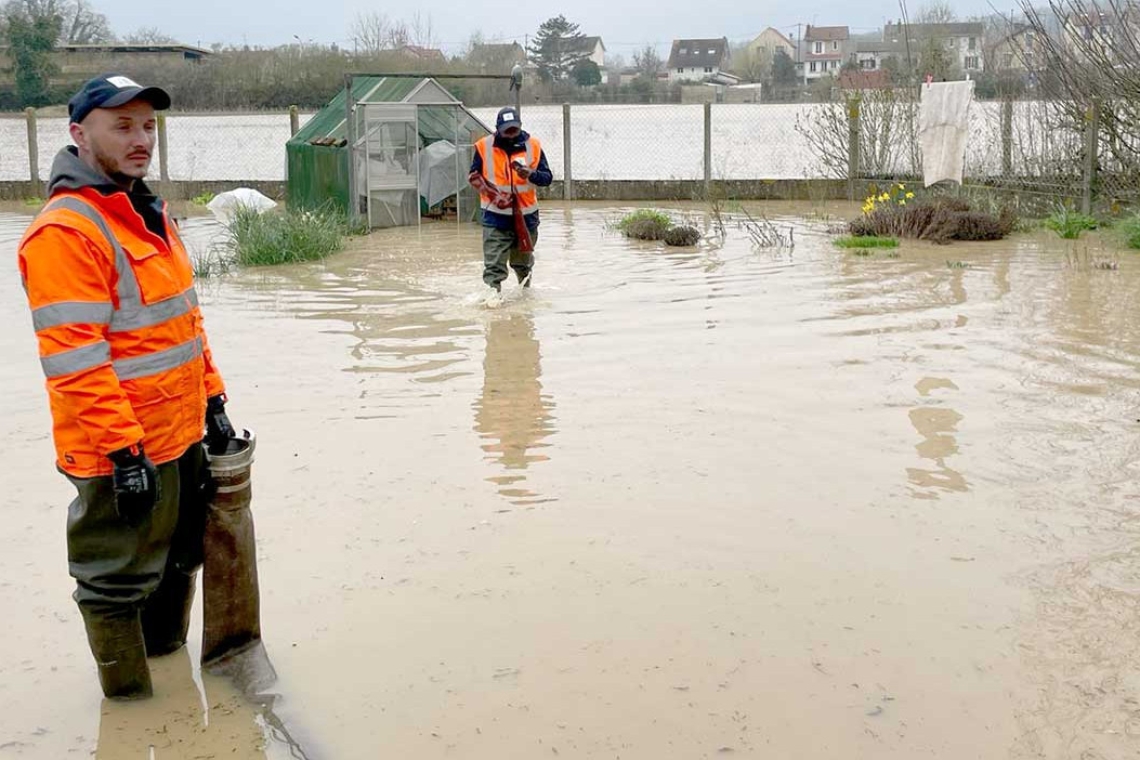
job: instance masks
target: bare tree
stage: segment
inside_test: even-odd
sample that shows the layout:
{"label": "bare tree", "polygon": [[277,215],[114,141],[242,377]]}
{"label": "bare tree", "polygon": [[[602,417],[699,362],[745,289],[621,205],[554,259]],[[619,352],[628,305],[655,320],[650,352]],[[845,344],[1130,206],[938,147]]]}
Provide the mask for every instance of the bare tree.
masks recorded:
{"label": "bare tree", "polygon": [[655,80],[658,74],[664,70],[665,63],[658,54],[655,48],[651,45],[647,45],[644,49],[633,54],[633,66],[638,69],[639,75],[648,79]]}
{"label": "bare tree", "polygon": [[142,27],[131,33],[126,36],[126,42],[133,44],[138,44],[143,45],[152,44],[156,45],[163,44],[174,44],[179,41],[166,34],[156,27]]}
{"label": "bare tree", "polygon": [[64,44],[96,44],[114,41],[114,36],[104,15],[94,11],[87,0],[10,0],[3,8],[3,16],[18,15],[31,20],[53,18],[58,20],[60,27],[59,43]]}
{"label": "bare tree", "polygon": [[438,46],[438,41],[434,25],[433,18],[429,12],[426,16],[417,10],[412,17],[410,25],[410,35],[412,44],[426,48],[434,48]]}
{"label": "bare tree", "polygon": [[398,49],[411,44],[413,35],[411,30],[406,22],[402,21],[392,22],[389,28],[386,43],[386,49]]}
{"label": "bare tree", "polygon": [[359,52],[365,54],[375,54],[389,48],[391,39],[391,29],[392,25],[387,15],[379,11],[359,12],[350,26],[349,35]]}
{"label": "bare tree", "polygon": [[915,23],[951,23],[957,21],[957,14],[952,5],[945,0],[930,0],[922,6],[915,17]]}

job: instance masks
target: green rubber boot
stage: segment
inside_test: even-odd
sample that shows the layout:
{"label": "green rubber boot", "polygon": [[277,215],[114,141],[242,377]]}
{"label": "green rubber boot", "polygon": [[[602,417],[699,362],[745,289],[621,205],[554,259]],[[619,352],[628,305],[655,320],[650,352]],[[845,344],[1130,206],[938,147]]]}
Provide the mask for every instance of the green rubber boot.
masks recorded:
{"label": "green rubber boot", "polygon": [[111,699],[144,699],[153,696],[153,691],[149,668],[146,659],[146,650],[139,611],[133,607],[97,612],[87,608],[81,607],[89,644],[97,665],[99,678],[104,695]]}

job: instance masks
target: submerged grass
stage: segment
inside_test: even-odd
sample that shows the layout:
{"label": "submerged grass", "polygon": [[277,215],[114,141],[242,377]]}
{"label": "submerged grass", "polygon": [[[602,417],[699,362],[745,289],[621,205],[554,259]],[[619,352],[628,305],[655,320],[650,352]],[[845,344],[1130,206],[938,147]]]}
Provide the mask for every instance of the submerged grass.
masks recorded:
{"label": "submerged grass", "polygon": [[674,226],[671,217],[664,212],[653,209],[639,209],[626,215],[616,222],[613,227],[626,237],[643,240],[663,240],[670,229]]}
{"label": "submerged grass", "polygon": [[1055,232],[1063,239],[1077,239],[1083,231],[1096,229],[1100,226],[1098,220],[1091,216],[1078,212],[1067,206],[1062,206],[1044,220],[1044,226]]}
{"label": "submerged grass", "polygon": [[298,263],[323,259],[342,250],[347,236],[367,233],[367,229],[353,228],[343,213],[333,207],[304,211],[267,212],[263,213],[249,207],[238,206],[224,226],[225,235],[205,252],[190,254],[195,276],[201,279],[223,275],[238,267],[256,267]]}
{"label": "submerged grass", "polygon": [[1123,238],[1125,244],[1132,249],[1140,249],[1140,213],[1127,218],[1120,222],[1118,229]]}
{"label": "submerged grass", "polygon": [[899,244],[897,238],[882,236],[845,236],[837,238],[833,241],[834,245],[844,248],[856,249],[877,248],[896,248]]}
{"label": "submerged grass", "polygon": [[287,211],[283,213],[260,213],[248,207],[238,207],[226,226],[227,236],[225,244],[237,264],[243,266],[265,266],[297,263],[323,259],[343,249],[345,237],[350,233],[345,215],[329,208],[312,211]]}

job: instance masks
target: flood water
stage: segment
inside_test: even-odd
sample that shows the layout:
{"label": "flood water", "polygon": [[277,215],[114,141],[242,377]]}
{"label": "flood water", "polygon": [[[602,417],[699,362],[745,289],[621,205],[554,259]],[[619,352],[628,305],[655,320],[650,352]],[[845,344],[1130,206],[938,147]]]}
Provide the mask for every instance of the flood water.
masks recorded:
{"label": "flood water", "polygon": [[[1064,242],[1037,232],[994,244],[904,245],[897,256],[859,257],[830,246],[826,220],[797,205],[763,207],[796,233],[794,251],[757,251],[732,223],[724,245],[668,251],[605,231],[621,209],[584,205],[545,207],[533,289],[489,310],[476,301],[481,269],[479,229],[440,225],[376,233],[326,263],[242,273],[200,285],[212,348],[229,385],[231,419],[258,432],[255,497],[266,645],[281,677],[272,711],[257,710],[196,668],[200,621],[188,651],[155,662],[157,699],[142,705],[103,704],[68,579],[63,531],[70,486],[54,471],[46,401],[13,251],[28,216],[0,216],[1,278],[0,575],[0,758],[646,758],[1126,758],[1140,753],[1138,401],[1140,382],[1140,260],[1123,254],[1115,272],[1090,266],[1109,238]],[[191,219],[187,235],[204,245],[213,223]]]}

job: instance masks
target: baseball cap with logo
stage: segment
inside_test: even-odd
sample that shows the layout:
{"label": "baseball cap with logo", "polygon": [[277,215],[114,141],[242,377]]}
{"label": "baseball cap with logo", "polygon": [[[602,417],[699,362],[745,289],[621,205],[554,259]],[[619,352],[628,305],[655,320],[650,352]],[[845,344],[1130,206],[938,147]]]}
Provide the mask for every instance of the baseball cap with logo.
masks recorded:
{"label": "baseball cap with logo", "polygon": [[500,135],[505,129],[516,128],[521,129],[521,122],[517,110],[507,106],[499,111],[496,120],[496,130]]}
{"label": "baseball cap with logo", "polygon": [[157,110],[167,110],[171,105],[171,98],[167,92],[157,87],[144,87],[126,76],[114,75],[106,75],[89,80],[68,102],[68,111],[71,123],[81,123],[92,110],[99,108],[116,108],[138,99],[148,102]]}

